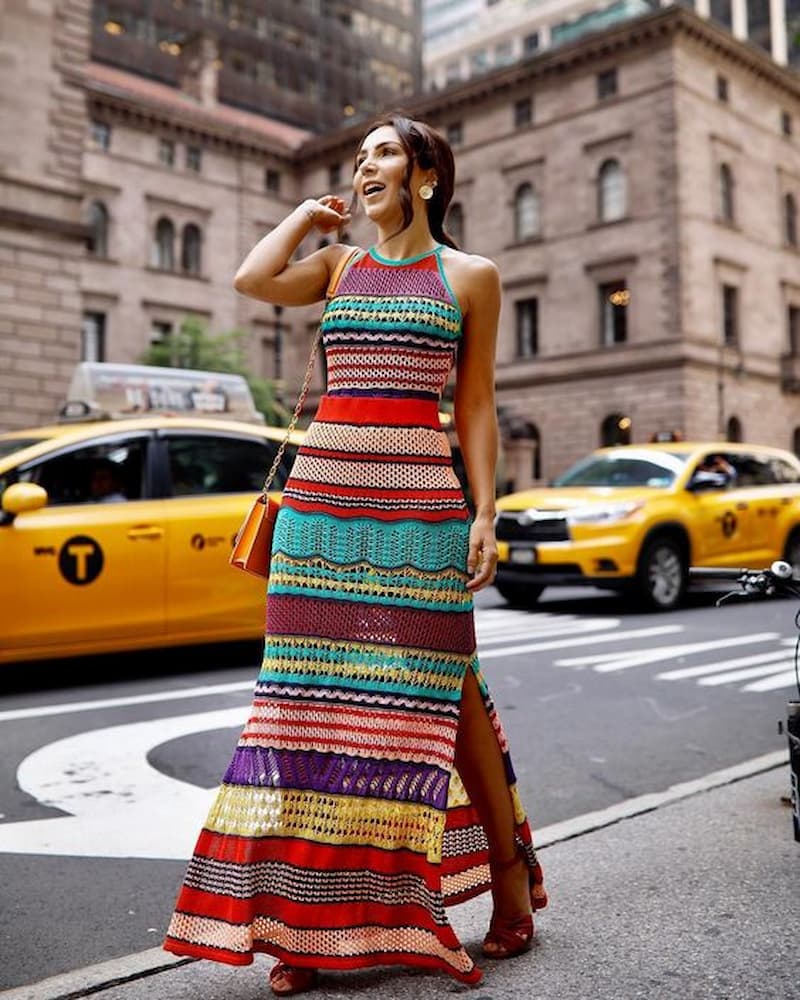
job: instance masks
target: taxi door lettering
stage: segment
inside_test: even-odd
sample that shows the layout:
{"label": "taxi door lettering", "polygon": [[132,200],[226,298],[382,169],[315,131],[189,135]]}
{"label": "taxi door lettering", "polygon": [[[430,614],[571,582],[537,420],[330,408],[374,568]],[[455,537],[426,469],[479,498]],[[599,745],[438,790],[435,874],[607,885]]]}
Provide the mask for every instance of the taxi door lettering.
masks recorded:
{"label": "taxi door lettering", "polygon": [[103,552],[99,544],[93,539],[87,536],[74,536],[66,541],[62,546],[59,555],[59,568],[62,575],[68,582],[77,585],[83,585],[93,582],[101,573],[104,562]]}

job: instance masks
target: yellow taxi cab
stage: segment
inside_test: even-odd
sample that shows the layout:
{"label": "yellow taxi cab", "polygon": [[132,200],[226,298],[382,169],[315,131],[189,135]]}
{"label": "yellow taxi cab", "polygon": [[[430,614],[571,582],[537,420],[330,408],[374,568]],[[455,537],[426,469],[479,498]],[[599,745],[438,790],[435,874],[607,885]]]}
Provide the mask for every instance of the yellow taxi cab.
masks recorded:
{"label": "yellow taxi cab", "polygon": [[[0,609],[0,663],[170,645],[260,638],[264,625],[264,581],[228,566],[232,540],[261,485],[285,433],[281,428],[262,426],[245,381],[239,376],[125,365],[83,364],[77,369],[63,414],[67,422],[0,435]],[[303,434],[295,431],[273,483],[275,490],[281,489]]]}
{"label": "yellow taxi cab", "polygon": [[672,442],[648,445],[629,445],[599,449],[577,463],[550,486],[512,494],[499,500],[496,523],[499,557],[496,587],[509,602],[529,606],[535,604],[545,587],[587,585],[619,590],[654,610],[669,610],[679,605],[687,590],[689,566],[760,567],[785,558],[800,577],[800,460],[788,451],[748,444]]}

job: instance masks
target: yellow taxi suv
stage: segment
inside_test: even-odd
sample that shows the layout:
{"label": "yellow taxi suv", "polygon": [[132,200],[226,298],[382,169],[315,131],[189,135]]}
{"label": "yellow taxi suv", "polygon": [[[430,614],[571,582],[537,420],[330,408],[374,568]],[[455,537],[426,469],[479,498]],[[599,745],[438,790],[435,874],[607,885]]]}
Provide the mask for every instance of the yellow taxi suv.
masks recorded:
{"label": "yellow taxi suv", "polygon": [[785,558],[800,578],[800,461],[788,451],[748,444],[671,442],[651,445],[630,445],[599,449],[577,463],[548,487],[511,494],[499,500],[496,527],[499,557],[496,586],[507,602],[532,607],[546,587],[587,585],[617,590],[656,611],[677,608],[687,591],[689,566],[760,567]]}
{"label": "yellow taxi suv", "polygon": [[[264,625],[264,586],[261,580],[228,566],[233,538],[284,437],[283,429],[261,425],[245,382],[238,376],[122,365],[79,365],[64,411],[65,422],[0,435],[0,609],[0,663],[172,645],[261,638]],[[295,433],[272,485],[280,491],[303,434]]]}

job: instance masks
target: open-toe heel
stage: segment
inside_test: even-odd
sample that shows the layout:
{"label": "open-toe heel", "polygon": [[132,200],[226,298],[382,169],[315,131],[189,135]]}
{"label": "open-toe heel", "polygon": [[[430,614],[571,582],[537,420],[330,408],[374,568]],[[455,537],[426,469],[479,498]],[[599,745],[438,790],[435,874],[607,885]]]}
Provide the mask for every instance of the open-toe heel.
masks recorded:
{"label": "open-toe heel", "polygon": [[[534,933],[533,917],[531,912],[520,914],[514,917],[506,918],[500,916],[495,912],[492,916],[489,929],[484,939],[482,949],[484,956],[495,959],[506,959],[521,954],[530,948]],[[506,873],[516,866],[524,864],[528,874],[531,909],[538,908],[534,898],[534,873],[530,871],[523,849],[519,846],[512,857],[504,860],[490,860],[490,866],[493,877],[500,873]]]}
{"label": "open-toe heel", "polygon": [[486,957],[494,959],[505,959],[514,957],[529,950],[534,935],[533,919],[531,913],[508,921],[494,916],[483,942],[482,951]]}
{"label": "open-toe heel", "polygon": [[309,991],[317,985],[317,972],[313,969],[292,966],[279,961],[271,969],[269,975],[269,982],[273,993],[277,996],[290,996]]}

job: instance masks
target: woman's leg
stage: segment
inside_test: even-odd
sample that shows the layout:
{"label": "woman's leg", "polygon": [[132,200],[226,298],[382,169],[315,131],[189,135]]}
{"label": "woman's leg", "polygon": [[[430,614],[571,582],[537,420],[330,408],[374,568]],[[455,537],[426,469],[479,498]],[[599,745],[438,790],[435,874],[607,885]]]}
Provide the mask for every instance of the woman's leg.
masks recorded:
{"label": "woman's leg", "polygon": [[514,833],[514,813],[500,747],[490,720],[473,671],[468,668],[464,681],[456,745],[455,764],[467,792],[478,813],[487,837],[491,859],[499,864],[492,874],[492,892],[497,915],[505,919],[512,919],[530,912],[529,871],[521,856],[519,865],[502,865],[514,857],[517,851]]}

